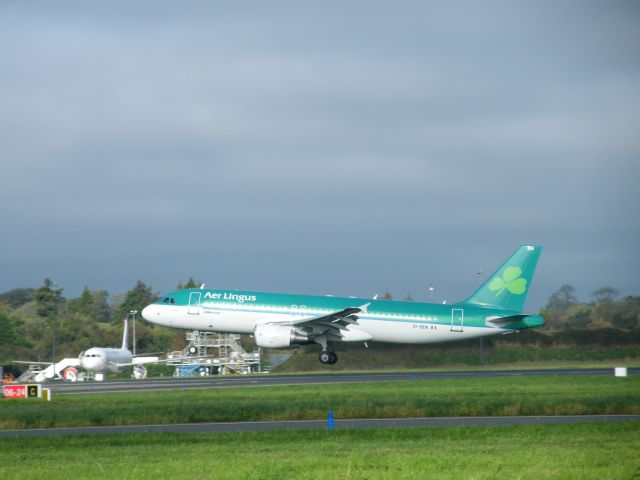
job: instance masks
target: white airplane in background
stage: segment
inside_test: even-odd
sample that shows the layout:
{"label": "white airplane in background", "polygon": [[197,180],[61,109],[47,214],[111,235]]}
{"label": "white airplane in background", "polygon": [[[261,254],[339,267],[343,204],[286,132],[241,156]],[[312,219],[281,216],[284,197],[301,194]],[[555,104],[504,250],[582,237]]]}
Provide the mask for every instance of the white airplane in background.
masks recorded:
{"label": "white airplane in background", "polygon": [[121,349],[115,348],[93,347],[79,354],[80,365],[84,370],[99,373],[118,373],[125,367],[147,363],[151,363],[159,361],[157,357],[146,357],[147,361],[145,361],[145,357],[135,357],[128,348],[128,317],[124,318],[124,330]]}
{"label": "white airplane in background", "polygon": [[[35,374],[33,378],[37,383],[60,376],[71,381],[77,381],[77,366],[96,375],[96,380],[102,380],[105,373],[118,373],[124,368],[131,366],[137,367],[145,364],[160,363],[165,361],[156,356],[134,356],[128,348],[128,316],[124,320],[124,330],[121,348],[92,347],[83,352],[76,358],[66,358],[54,364],[47,362],[13,361],[19,363],[33,365],[49,365],[45,369]],[[139,369],[139,377],[146,376],[146,370]],[[135,370],[134,377],[138,374]]]}

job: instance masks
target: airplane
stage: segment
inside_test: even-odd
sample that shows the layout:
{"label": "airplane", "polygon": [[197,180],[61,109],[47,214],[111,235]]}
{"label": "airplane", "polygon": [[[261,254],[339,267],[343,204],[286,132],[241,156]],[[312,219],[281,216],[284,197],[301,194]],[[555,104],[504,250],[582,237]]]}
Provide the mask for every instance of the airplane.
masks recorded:
{"label": "airplane", "polygon": [[61,374],[66,380],[77,381],[77,367],[96,374],[96,379],[102,379],[106,373],[119,373],[124,367],[134,366],[134,375],[145,376],[147,372],[142,365],[152,363],[160,363],[166,361],[153,356],[134,356],[128,348],[128,317],[125,317],[122,344],[121,348],[92,347],[83,352],[76,358],[65,358],[54,365],[50,362],[33,362],[16,360],[12,363],[17,363],[33,365],[48,365],[48,367],[34,375],[34,381],[41,382],[48,378],[53,378]]}
{"label": "airplane", "polygon": [[443,304],[344,297],[298,295],[214,289],[188,289],[171,292],[143,309],[142,316],[148,322],[171,328],[253,335],[257,346],[267,348],[295,348],[301,345],[317,343],[321,346],[319,361],[323,364],[335,364],[338,358],[333,349],[334,344],[344,342],[380,342],[406,344],[425,344],[466,339],[513,332],[544,325],[544,317],[522,312],[542,247],[527,245],[519,247],[467,300],[452,304]]}
{"label": "airplane", "polygon": [[118,373],[123,367],[133,366],[133,354],[128,348],[128,317],[125,317],[122,344],[121,348],[92,347],[80,353],[79,358],[81,367],[85,370],[97,373]]}

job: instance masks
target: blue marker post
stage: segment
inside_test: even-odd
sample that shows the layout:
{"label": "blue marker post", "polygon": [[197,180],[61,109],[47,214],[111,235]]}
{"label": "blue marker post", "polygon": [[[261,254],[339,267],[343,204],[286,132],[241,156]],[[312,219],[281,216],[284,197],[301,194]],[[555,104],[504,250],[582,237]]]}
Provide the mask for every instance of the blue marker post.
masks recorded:
{"label": "blue marker post", "polygon": [[328,429],[333,430],[334,428],[334,416],[333,411],[329,411],[328,413],[327,424]]}

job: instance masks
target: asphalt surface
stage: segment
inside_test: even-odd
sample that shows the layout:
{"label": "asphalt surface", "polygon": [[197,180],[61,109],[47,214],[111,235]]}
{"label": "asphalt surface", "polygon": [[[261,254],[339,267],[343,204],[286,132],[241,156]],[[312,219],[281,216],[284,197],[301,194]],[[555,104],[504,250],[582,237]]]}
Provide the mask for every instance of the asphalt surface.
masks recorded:
{"label": "asphalt surface", "polygon": [[[505,370],[440,371],[436,372],[398,372],[346,373],[282,375],[264,374],[241,376],[222,376],[110,381],[69,383],[58,382],[45,384],[46,388],[51,388],[54,395],[81,394],[96,394],[112,392],[132,392],[216,388],[326,384],[384,382],[409,381],[441,379],[488,378],[511,376],[554,375],[578,376],[589,375],[613,375],[613,369],[609,368],[577,369],[565,369]],[[640,368],[627,369],[630,376],[640,373]]]}
{"label": "asphalt surface", "polygon": [[[275,421],[253,422],[177,424],[121,426],[55,428],[44,429],[0,430],[0,438],[47,436],[116,434],[157,432],[158,433],[208,433],[262,431],[288,429],[328,429],[327,421],[323,420],[313,421]],[[602,422],[617,422],[640,421],[640,415],[577,415],[573,416],[519,416],[485,417],[450,417],[428,418],[372,419],[334,420],[334,429],[365,428],[445,427],[462,426],[494,426],[562,424]]]}

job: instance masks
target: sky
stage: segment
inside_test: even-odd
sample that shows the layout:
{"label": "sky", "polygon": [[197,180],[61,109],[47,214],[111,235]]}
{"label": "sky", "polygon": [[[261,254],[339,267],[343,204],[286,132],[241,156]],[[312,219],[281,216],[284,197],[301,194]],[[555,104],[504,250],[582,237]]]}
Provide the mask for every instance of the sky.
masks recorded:
{"label": "sky", "polygon": [[389,290],[398,298],[410,293],[416,300],[430,301],[427,288],[434,285],[433,301],[457,301],[466,297],[521,244],[537,244],[544,248],[526,307],[537,311],[562,284],[571,284],[582,301],[596,288],[612,285],[624,295],[640,294],[640,188],[640,4],[634,1],[270,2],[249,1],[27,2],[4,0],[0,10],[0,292],[17,287],[38,287],[49,276],[72,298],[85,287],[121,294],[141,279],[162,294],[192,276],[209,287],[294,293],[369,296]]}

